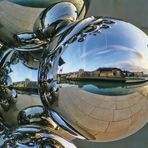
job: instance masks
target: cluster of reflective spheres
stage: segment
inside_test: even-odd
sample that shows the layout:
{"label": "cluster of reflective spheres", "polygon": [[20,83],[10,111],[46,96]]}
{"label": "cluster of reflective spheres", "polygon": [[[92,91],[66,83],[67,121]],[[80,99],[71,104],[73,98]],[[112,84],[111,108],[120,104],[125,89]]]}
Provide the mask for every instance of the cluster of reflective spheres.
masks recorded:
{"label": "cluster of reflective spheres", "polygon": [[[8,37],[5,35],[1,49],[0,54],[0,104],[3,110],[2,115],[5,122],[5,116],[15,105],[16,109],[22,99],[25,107],[19,108],[19,112],[17,116],[17,124],[19,127],[14,130],[8,129],[1,121],[0,128],[0,146],[5,147],[19,146],[34,147],[44,147],[48,146],[55,147],[76,147],[61,137],[71,140],[76,138],[97,141],[110,141],[120,139],[132,134],[145,125],[148,121],[148,117],[146,111],[148,107],[147,99],[148,63],[148,36],[132,24],[116,19],[100,17],[91,17],[82,19],[88,7],[82,7],[85,3],[80,1],[80,5],[70,2],[61,2],[54,4],[42,11],[34,24],[33,32],[18,33],[13,35],[13,44],[8,38],[8,44],[4,44]],[[40,98],[43,106],[31,104],[25,108],[26,101],[35,102]],[[134,112],[133,109],[138,103],[139,110]],[[119,105],[123,102],[126,105]],[[131,121],[134,117],[135,122]]]}

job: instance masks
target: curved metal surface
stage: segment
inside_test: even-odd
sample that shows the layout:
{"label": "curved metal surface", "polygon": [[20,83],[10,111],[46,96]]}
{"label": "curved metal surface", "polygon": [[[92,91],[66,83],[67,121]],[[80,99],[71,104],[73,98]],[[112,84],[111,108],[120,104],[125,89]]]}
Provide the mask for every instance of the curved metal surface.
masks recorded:
{"label": "curved metal surface", "polygon": [[0,18],[1,16],[0,25],[0,41],[4,44],[8,46],[15,47],[20,45],[20,41],[19,43],[15,38],[16,35],[22,33],[33,32],[33,28],[35,21],[38,17],[46,8],[51,7],[58,3],[65,2],[65,1],[68,2],[72,3],[76,8],[78,13],[79,18],[83,18],[88,9],[89,1],[79,0],[36,0],[38,1],[30,0],[26,0],[28,1],[22,0],[7,0],[5,1],[0,1]]}
{"label": "curved metal surface", "polygon": [[9,50],[3,49],[5,50],[0,52],[2,52],[2,55],[0,61],[0,76],[1,74],[0,83],[0,92],[1,90],[0,97],[1,95],[0,103],[4,110],[8,110],[10,108],[11,104],[15,104],[19,96],[20,97],[28,97],[33,94],[38,94],[37,74],[38,72],[38,61],[34,59],[31,55],[28,55],[28,53],[24,53],[20,51],[18,51],[11,49],[7,49]]}
{"label": "curved metal surface", "polygon": [[67,148],[71,147],[72,148],[76,148],[75,145],[56,135],[51,132],[49,132],[46,130],[44,130],[38,126],[29,125],[27,126],[22,126],[12,131],[6,132],[5,127],[4,127],[1,122],[0,125],[3,129],[4,130],[0,133],[1,135],[0,140],[1,138],[0,145],[2,147],[25,147],[23,148],[32,147],[34,148],[39,147],[54,147]]}
{"label": "curved metal surface", "polygon": [[35,23],[34,27],[34,31],[38,36],[40,38],[51,38],[55,35],[57,31],[62,30],[65,26],[74,21],[78,18],[78,13],[77,9],[72,3],[66,2],[61,2],[63,3],[59,3],[54,6],[48,8],[43,11],[38,18]]}
{"label": "curved metal surface", "polygon": [[82,135],[66,122],[59,114],[52,110],[50,110],[46,111],[43,106],[39,105],[37,106],[31,106],[26,108],[19,112],[17,119],[19,125],[29,125],[27,124],[39,125],[43,128],[45,129],[49,129],[47,130],[49,131],[53,130],[52,131],[59,134],[59,135],[65,132],[65,135],[69,135],[68,136],[73,138],[73,137],[81,139],[86,139]]}
{"label": "curved metal surface", "polygon": [[[51,108],[57,112],[77,130],[83,135],[90,140],[101,141],[108,141],[122,138],[134,133],[136,129],[140,128],[147,123],[147,118],[143,120],[140,126],[135,126],[135,129],[132,129],[131,122],[133,121],[129,121],[126,128],[130,129],[121,134],[119,126],[111,137],[110,124],[120,121],[120,117],[124,121],[130,119],[134,116],[134,112],[129,112],[125,115],[119,115],[118,108],[113,106],[106,109],[100,108],[100,104],[103,102],[109,106],[111,100],[116,107],[117,101],[121,102],[125,95],[127,103],[133,97],[139,100],[141,98],[147,103],[147,90],[146,92],[148,81],[148,66],[147,62],[148,58],[148,37],[140,29],[129,23],[123,21],[110,18],[98,18],[92,17],[80,21],[70,28],[69,28],[62,34],[50,44],[49,49],[45,52],[40,65],[39,74],[39,82],[41,99],[46,109]],[[113,112],[118,112],[117,117],[113,117]],[[130,110],[133,105],[128,105],[126,109]],[[142,109],[145,104],[144,101],[139,108]],[[140,119],[135,117],[137,121]]]}
{"label": "curved metal surface", "polygon": [[[31,123],[27,125],[23,125],[16,128],[14,129],[13,127],[13,130],[8,128],[7,127],[3,122],[1,116],[0,117],[0,147],[21,147],[25,148],[32,147],[36,148],[37,147],[50,147],[71,148],[76,148],[76,146],[72,143],[57,135],[50,130],[44,129],[46,128],[41,128],[41,125],[35,125],[35,122],[31,122],[33,123],[31,126]],[[33,116],[29,118],[31,119],[36,113],[36,119],[38,118],[40,113],[44,110],[42,106],[42,109],[41,106],[35,106],[33,109],[33,106],[31,111],[27,110],[29,111],[28,115],[32,115]],[[27,116],[24,116],[23,114],[24,119],[23,122]],[[33,114],[32,110],[33,111],[35,112]],[[38,111],[38,116],[37,114]]]}
{"label": "curved metal surface", "polygon": [[44,41],[39,40],[34,33],[28,32],[29,33],[25,32],[27,33],[22,33],[18,34],[15,36],[14,37],[18,43],[19,44],[15,50],[22,51],[29,51],[27,52],[32,51],[40,51],[44,49],[45,47],[46,49],[47,42],[46,40]]}
{"label": "curved metal surface", "polygon": [[[77,0],[71,1],[73,0],[36,0],[36,2],[33,1],[35,0],[26,0],[28,1],[20,0],[7,0],[7,1],[20,5],[28,7],[42,8],[46,8],[51,5],[55,4],[56,3],[63,2],[67,1],[65,2],[70,2],[74,4],[78,7],[80,6],[77,6],[81,4],[80,0],[79,1]],[[83,3],[85,6],[87,10],[90,4],[90,1],[88,0],[83,0]]]}
{"label": "curved metal surface", "polygon": [[43,107],[44,106],[39,105],[37,106],[31,106],[26,108],[19,112],[17,119],[19,125],[33,124],[44,125],[44,122],[42,121],[42,117],[45,116],[45,111]]}
{"label": "curved metal surface", "polygon": [[5,140],[5,136],[9,134],[9,129],[3,124],[1,118],[0,120],[0,146],[2,146],[3,145]]}

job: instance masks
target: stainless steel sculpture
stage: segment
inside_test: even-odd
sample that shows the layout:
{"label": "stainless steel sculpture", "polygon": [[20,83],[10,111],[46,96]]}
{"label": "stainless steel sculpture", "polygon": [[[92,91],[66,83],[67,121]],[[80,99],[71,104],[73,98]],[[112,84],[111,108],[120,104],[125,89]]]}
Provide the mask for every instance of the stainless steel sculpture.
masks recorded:
{"label": "stainless steel sculpture", "polygon": [[[33,2],[32,0],[28,1],[18,0],[9,0],[7,1],[0,1],[0,7],[4,12],[0,11],[0,17],[5,19],[0,20],[0,40],[1,44],[0,57],[0,104],[3,110],[1,114],[2,119],[0,123],[1,137],[0,146],[17,146],[34,147],[38,146],[42,147],[46,146],[61,147],[76,147],[68,141],[75,139],[79,139],[97,141],[110,141],[120,139],[134,133],[145,125],[148,121],[148,117],[146,113],[148,106],[147,96],[148,96],[147,88],[148,74],[148,38],[146,34],[130,23],[111,18],[103,17],[94,17],[84,18],[90,2],[86,0],[48,0]],[[12,125],[6,115],[13,114],[13,110],[16,118]],[[14,9],[22,12],[14,15],[7,15]],[[10,8],[10,11],[6,11],[2,8]],[[6,127],[7,125],[15,130],[10,129]],[[20,15],[23,12],[25,16]],[[64,139],[68,139],[67,143]]]}

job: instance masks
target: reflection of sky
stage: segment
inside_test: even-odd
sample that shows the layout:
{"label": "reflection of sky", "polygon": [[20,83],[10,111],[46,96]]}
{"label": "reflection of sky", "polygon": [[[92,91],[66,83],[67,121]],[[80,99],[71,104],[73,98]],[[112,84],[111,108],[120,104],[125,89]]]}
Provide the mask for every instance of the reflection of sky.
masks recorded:
{"label": "reflection of sky", "polygon": [[[89,40],[86,40],[86,42],[77,42],[73,44],[70,45],[70,47],[69,49],[68,47],[62,56],[63,60],[66,62],[63,66],[62,64],[63,69],[63,73],[70,72],[74,72],[79,70],[80,69],[84,69],[90,71],[93,69],[94,70],[96,70],[98,67],[96,59],[94,59],[96,56],[97,51],[98,53],[98,47],[96,50],[94,47],[93,49],[91,44],[89,44]],[[98,42],[94,42],[93,46],[98,46]],[[105,47],[104,42],[102,41],[103,44],[99,46],[103,46],[104,49]],[[104,40],[104,37],[100,39]],[[90,50],[91,48],[91,52]]]}
{"label": "reflection of sky", "polygon": [[24,81],[26,78],[31,80],[32,81],[37,81],[37,70],[33,70],[27,67],[21,63],[19,63],[15,65],[11,65],[12,72],[8,75],[11,77],[11,78],[13,82],[15,82]]}
{"label": "reflection of sky", "polygon": [[147,37],[145,34],[135,27],[129,24],[128,25],[124,25],[128,23],[117,23],[110,29],[105,29],[100,33],[99,33],[95,36],[91,35],[87,35],[85,41],[80,43],[78,42],[77,41],[68,46],[64,53],[63,53],[62,57],[65,62],[66,63],[60,67],[63,67],[63,73],[74,72],[78,71],[79,69],[83,69],[86,71],[93,71],[99,68],[104,67],[115,67],[123,69],[121,70],[135,71],[139,72],[143,71],[147,71],[148,67],[148,50],[147,46],[148,42]]}

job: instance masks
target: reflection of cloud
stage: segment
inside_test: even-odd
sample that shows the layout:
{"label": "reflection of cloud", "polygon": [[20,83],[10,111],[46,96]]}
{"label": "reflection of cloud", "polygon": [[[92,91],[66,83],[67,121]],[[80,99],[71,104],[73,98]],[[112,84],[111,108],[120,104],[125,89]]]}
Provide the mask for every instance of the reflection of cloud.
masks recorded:
{"label": "reflection of cloud", "polygon": [[120,62],[115,64],[114,67],[115,65],[118,69],[119,68],[123,70],[126,70],[132,72],[143,72],[148,73],[148,69],[143,67],[133,60],[134,61],[120,61]]}
{"label": "reflection of cloud", "polygon": [[148,63],[146,59],[148,59],[147,54],[148,56],[148,52],[146,50],[145,46],[138,46],[138,47],[134,44],[121,44],[121,42],[113,42],[109,41],[105,42],[105,38],[101,37],[93,40],[88,40],[88,38],[83,46],[82,43],[72,44],[71,47],[67,48],[62,55],[62,57],[65,62],[63,66],[63,73],[66,73],[78,71],[79,69],[83,69],[86,71],[92,71],[102,67],[111,67],[124,68],[128,70],[133,69],[136,71],[141,69],[145,69],[145,72],[148,67]]}
{"label": "reflection of cloud", "polygon": [[88,52],[84,51],[80,56],[80,58],[84,58],[88,56],[93,55],[97,53],[98,53],[98,50],[100,54],[101,52],[103,52],[101,53],[106,52],[106,47],[104,46],[105,47],[102,46],[101,50],[97,48],[87,51]]}
{"label": "reflection of cloud", "polygon": [[113,46],[110,46],[108,47],[114,50],[126,51],[124,52],[128,51],[126,52],[130,51],[129,52],[134,54],[138,56],[139,58],[143,58],[144,56],[142,53],[142,52],[136,50],[136,49],[126,47],[124,46],[117,45]]}
{"label": "reflection of cloud", "polygon": [[[80,54],[80,58],[84,58],[88,56],[95,55],[102,55],[112,52],[118,51],[119,52],[120,51],[125,52],[123,51],[127,52],[132,53],[136,55],[138,56],[136,57],[143,58],[144,55],[135,49],[129,48],[124,46],[116,45],[111,45],[113,46],[108,46],[106,49],[106,46],[104,46],[90,50],[86,52],[83,52],[81,56]],[[124,55],[120,55],[118,56],[122,56]]]}

